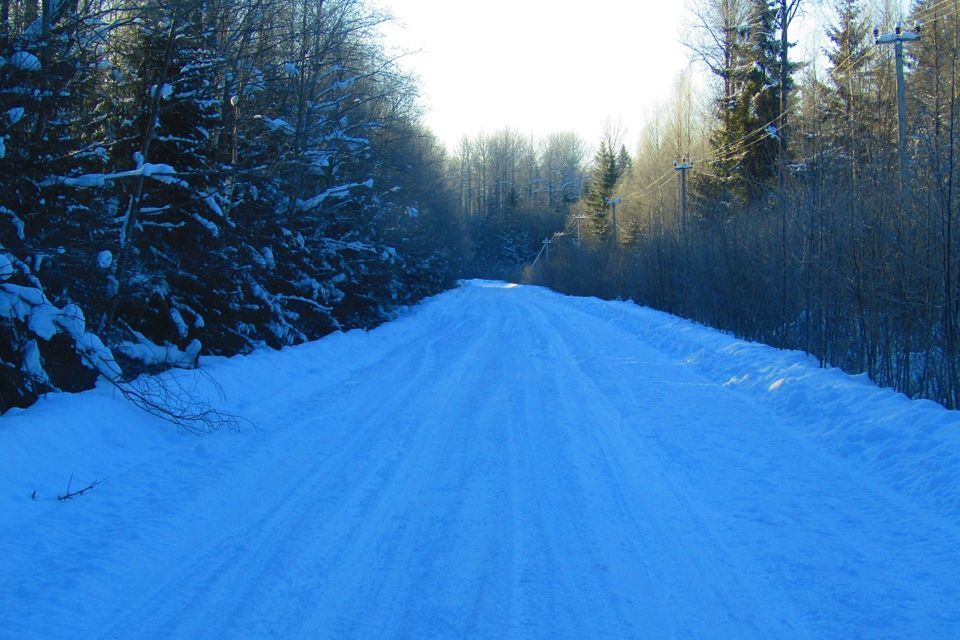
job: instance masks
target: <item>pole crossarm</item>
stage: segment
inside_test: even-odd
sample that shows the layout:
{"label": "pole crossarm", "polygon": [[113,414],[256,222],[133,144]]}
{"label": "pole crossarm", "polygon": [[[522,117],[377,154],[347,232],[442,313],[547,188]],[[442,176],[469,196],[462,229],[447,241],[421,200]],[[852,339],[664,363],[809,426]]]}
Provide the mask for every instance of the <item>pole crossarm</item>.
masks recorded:
{"label": "pole crossarm", "polygon": [[916,31],[906,31],[898,24],[895,28],[894,32],[887,34],[880,34],[878,29],[874,29],[875,43],[877,45],[907,42],[911,42],[920,40],[920,25],[915,26]]}

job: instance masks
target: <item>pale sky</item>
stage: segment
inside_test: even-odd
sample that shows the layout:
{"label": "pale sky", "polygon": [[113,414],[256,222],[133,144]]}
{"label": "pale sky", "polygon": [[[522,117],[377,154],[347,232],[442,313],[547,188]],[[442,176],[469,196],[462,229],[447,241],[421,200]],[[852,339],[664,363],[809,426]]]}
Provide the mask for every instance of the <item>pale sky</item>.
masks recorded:
{"label": "pale sky", "polygon": [[554,0],[485,0],[481,1],[419,0],[377,0],[377,4],[396,17],[398,24],[384,28],[388,46],[416,52],[401,62],[419,77],[427,125],[451,148],[464,136],[510,127],[524,134],[543,135],[554,131],[575,130],[591,145],[599,140],[605,118],[620,119],[627,130],[627,144],[631,147],[646,115],[658,101],[670,96],[676,75],[689,64],[689,51],[679,42],[687,0],[589,0],[585,2],[558,2]]}

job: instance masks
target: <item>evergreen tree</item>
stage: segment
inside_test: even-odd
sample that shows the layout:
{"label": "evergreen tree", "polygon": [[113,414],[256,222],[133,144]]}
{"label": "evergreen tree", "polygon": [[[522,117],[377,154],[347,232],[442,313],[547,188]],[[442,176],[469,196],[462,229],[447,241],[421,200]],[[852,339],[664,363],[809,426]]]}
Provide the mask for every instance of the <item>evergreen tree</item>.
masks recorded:
{"label": "evergreen tree", "polygon": [[619,152],[615,150],[607,139],[601,141],[600,147],[596,153],[593,162],[584,203],[587,213],[591,217],[595,234],[602,241],[607,239],[611,233],[611,221],[608,213],[609,201],[615,194],[615,189],[620,179],[630,167],[631,161],[625,147],[621,145]]}
{"label": "evergreen tree", "polygon": [[141,343],[186,347],[206,325],[204,316],[220,301],[209,298],[209,278],[217,278],[217,256],[225,232],[232,224],[223,211],[224,201],[212,154],[211,138],[221,127],[219,94],[211,71],[220,63],[198,3],[152,4],[144,8],[139,27],[127,45],[124,63],[118,70],[127,111],[119,113],[115,125],[120,140],[113,147],[116,170],[139,172],[135,177],[112,181],[122,212],[116,232],[118,260],[113,272],[119,283],[103,330],[121,344],[121,354],[142,354]]}
{"label": "evergreen tree", "polygon": [[39,394],[52,390],[75,390],[89,386],[98,373],[115,374],[113,357],[98,338],[88,332],[82,309],[74,303],[90,289],[90,281],[75,282],[76,271],[93,272],[95,252],[89,250],[97,227],[90,224],[90,198],[66,188],[56,177],[74,168],[97,166],[103,149],[88,145],[83,105],[98,72],[99,45],[90,21],[79,15],[75,3],[45,4],[44,11],[12,24],[4,22],[0,40],[6,64],[0,65],[0,410],[31,403]]}
{"label": "evergreen tree", "polygon": [[780,44],[777,38],[777,12],[773,0],[745,0],[738,2],[727,0],[719,13],[720,19],[713,29],[720,39],[722,53],[712,57],[717,61],[709,67],[722,82],[722,90],[713,103],[717,127],[709,137],[715,156],[712,169],[713,177],[697,179],[695,183],[699,203],[709,202],[711,209],[729,210],[735,205],[743,205],[761,196],[766,188],[766,181],[776,173],[777,143],[776,122],[779,116]]}
{"label": "evergreen tree", "polygon": [[34,3],[11,0],[14,19],[0,25],[0,276],[0,409],[28,404],[45,390],[87,388],[99,372],[116,381],[145,369],[193,365],[199,352],[234,354],[264,345],[279,346],[316,338],[339,327],[368,326],[389,318],[393,309],[450,284],[453,258],[443,189],[424,190],[412,182],[443,186],[436,147],[405,142],[417,128],[413,86],[379,48],[377,28],[382,19],[359,0],[256,1],[252,0],[149,0],[98,14],[78,15],[76,3],[43,0],[44,12]]}
{"label": "evergreen tree", "polygon": [[863,99],[863,93],[861,75],[864,68],[869,62],[869,54],[873,49],[868,22],[863,16],[860,0],[837,0],[835,9],[837,14],[837,23],[827,29],[827,35],[832,45],[825,53],[831,64],[829,77],[836,100],[835,109],[839,117],[849,122],[855,118],[858,105]]}
{"label": "evergreen tree", "polygon": [[779,104],[779,41],[775,38],[776,24],[776,12],[770,0],[754,0],[752,16],[745,42],[746,54],[737,75],[740,92],[735,113],[735,128],[741,141],[738,162],[738,172],[748,199],[752,200],[760,196],[766,188],[765,181],[775,175],[776,169],[777,143],[775,129],[780,109]]}

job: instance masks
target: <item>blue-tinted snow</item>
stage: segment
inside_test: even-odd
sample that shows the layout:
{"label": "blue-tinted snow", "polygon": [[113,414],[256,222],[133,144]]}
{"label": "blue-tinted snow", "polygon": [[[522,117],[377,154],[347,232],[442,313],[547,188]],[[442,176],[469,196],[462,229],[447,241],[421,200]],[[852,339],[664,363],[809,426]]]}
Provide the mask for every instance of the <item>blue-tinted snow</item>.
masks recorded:
{"label": "blue-tinted snow", "polygon": [[[53,395],[32,408],[0,417],[0,637],[26,638],[949,638],[960,630],[960,417],[931,403],[914,401],[837,371],[819,369],[809,357],[745,342],[632,304],[569,298],[535,288],[472,281],[369,333],[354,331],[278,352],[202,360],[201,372],[175,372],[178,384],[257,425],[196,438],[129,407],[106,386],[77,396]],[[85,495],[60,504],[54,496],[99,480],[104,481]]]}

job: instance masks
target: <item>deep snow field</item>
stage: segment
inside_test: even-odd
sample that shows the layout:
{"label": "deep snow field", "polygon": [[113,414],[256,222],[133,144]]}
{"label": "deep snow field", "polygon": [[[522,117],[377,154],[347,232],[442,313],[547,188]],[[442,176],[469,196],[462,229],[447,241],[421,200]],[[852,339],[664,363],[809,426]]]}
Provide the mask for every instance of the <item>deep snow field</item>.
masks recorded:
{"label": "deep snow field", "polygon": [[[819,368],[811,357],[751,343],[629,303],[565,297],[540,288],[472,281],[423,303],[376,330],[337,334],[303,346],[233,358],[202,358],[200,370],[175,372],[177,383],[242,420],[239,428],[191,436],[133,407],[106,385],[85,394],[53,394],[27,410],[11,410],[0,421],[0,639],[82,638],[960,638],[960,414],[877,387],[865,379]],[[56,497],[96,482],[101,484],[67,502]]]}

